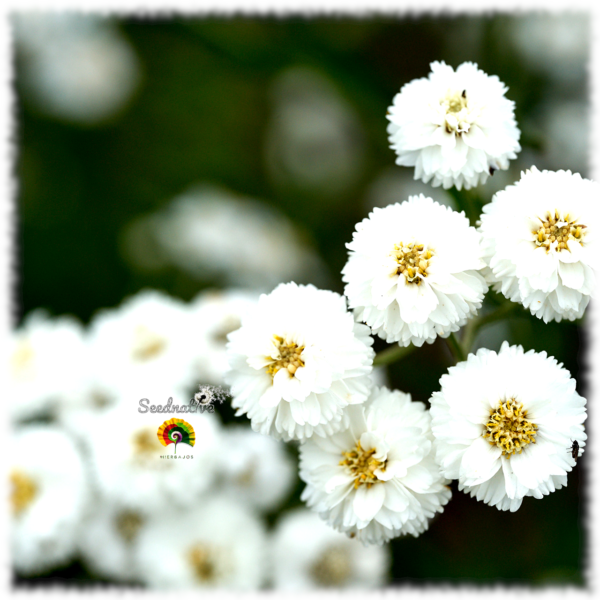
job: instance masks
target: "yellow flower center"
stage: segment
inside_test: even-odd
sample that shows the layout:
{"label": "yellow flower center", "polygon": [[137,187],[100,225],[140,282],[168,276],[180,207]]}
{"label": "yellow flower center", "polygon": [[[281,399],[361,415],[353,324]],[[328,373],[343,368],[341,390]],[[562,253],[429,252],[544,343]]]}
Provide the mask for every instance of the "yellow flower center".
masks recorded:
{"label": "yellow flower center", "polygon": [[445,126],[447,133],[467,133],[470,127],[469,112],[467,106],[467,95],[466,90],[450,92],[450,90],[440,102],[440,104],[446,113]]}
{"label": "yellow flower center", "polygon": [[10,480],[12,487],[12,491],[10,501],[12,506],[13,514],[18,517],[32,502],[38,493],[38,487],[33,479],[21,471],[13,470],[10,474]]}
{"label": "yellow flower center", "polygon": [[152,359],[161,354],[166,347],[166,340],[155,333],[143,325],[138,325],[134,331],[134,335],[132,351],[132,355],[133,359],[142,362]]}
{"label": "yellow flower center", "polygon": [[351,563],[348,548],[340,545],[328,546],[313,564],[310,572],[314,581],[319,585],[325,587],[337,587],[343,585],[348,579],[352,572]]}
{"label": "yellow flower center", "polygon": [[356,490],[360,485],[366,484],[368,489],[375,483],[381,482],[374,473],[378,470],[384,471],[388,460],[380,461],[372,456],[376,453],[376,449],[364,450],[361,446],[360,441],[358,441],[355,449],[341,454],[346,458],[339,462],[339,465],[345,466],[355,478],[354,487]]}
{"label": "yellow flower center", "polygon": [[558,210],[554,210],[554,214],[548,212],[545,220],[540,219],[541,225],[538,229],[533,231],[535,246],[545,246],[547,254],[553,246],[557,252],[564,250],[568,250],[567,240],[576,240],[581,243],[586,232],[587,227],[585,225],[577,224],[577,219],[571,220],[569,213],[562,219]]}
{"label": "yellow flower center", "polygon": [[447,112],[455,113],[459,112],[467,106],[467,100],[466,89],[461,92],[456,92],[448,94],[442,101],[442,105],[445,107]]}
{"label": "yellow flower center", "polygon": [[157,445],[157,440],[156,433],[151,429],[145,428],[134,432],[132,440],[135,455],[141,457],[150,455],[156,452],[161,447]]}
{"label": "yellow flower center", "polygon": [[427,268],[429,267],[430,261],[434,253],[431,248],[425,249],[423,244],[410,243],[405,246],[401,241],[399,245],[394,245],[394,249],[391,254],[396,260],[398,264],[396,272],[399,275],[404,274],[406,283],[410,283],[420,285],[423,278],[428,277]]}
{"label": "yellow flower center", "polygon": [[31,343],[26,339],[17,341],[17,346],[11,357],[10,361],[11,371],[16,378],[21,378],[26,377],[28,372],[33,367],[35,353]]}
{"label": "yellow flower center", "polygon": [[93,406],[100,409],[105,408],[110,405],[112,401],[109,395],[101,391],[97,390],[93,390],[90,395],[90,399]]}
{"label": "yellow flower center", "polygon": [[497,409],[490,412],[490,417],[483,435],[489,442],[502,450],[502,455],[508,458],[515,453],[521,453],[525,446],[536,441],[537,426],[526,420],[527,411],[523,409],[522,403],[518,403],[513,397],[504,401],[500,401]]}
{"label": "yellow flower center", "polygon": [[202,544],[197,544],[188,551],[188,559],[191,564],[194,575],[201,583],[213,582],[219,576],[219,565],[214,547]]}
{"label": "yellow flower center", "polygon": [[150,427],[144,427],[133,431],[130,435],[129,439],[131,446],[130,464],[135,468],[145,471],[160,472],[164,472],[174,468],[174,461],[164,460],[160,457],[163,447],[159,442],[157,437],[156,428]]}
{"label": "yellow flower center", "polygon": [[122,510],[116,517],[116,527],[118,532],[125,541],[130,544],[134,541],[144,521],[143,517],[138,512],[127,510]]}
{"label": "yellow flower center", "polygon": [[297,369],[305,365],[301,357],[304,350],[304,346],[299,346],[295,343],[289,343],[279,336],[274,336],[274,343],[278,350],[279,357],[271,362],[266,368],[272,379],[280,369],[286,369],[293,376]]}
{"label": "yellow flower center", "polygon": [[256,478],[257,466],[256,461],[252,461],[244,470],[235,477],[235,482],[239,485],[245,487],[250,487],[254,482]]}

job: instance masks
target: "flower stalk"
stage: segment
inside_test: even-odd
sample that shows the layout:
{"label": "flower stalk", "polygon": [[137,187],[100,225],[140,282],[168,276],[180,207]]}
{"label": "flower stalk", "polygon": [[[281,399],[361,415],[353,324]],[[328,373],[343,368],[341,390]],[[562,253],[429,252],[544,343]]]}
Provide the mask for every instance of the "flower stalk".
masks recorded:
{"label": "flower stalk", "polygon": [[451,333],[449,337],[444,339],[446,342],[456,362],[461,362],[466,360],[467,354],[463,348],[455,333]]}
{"label": "flower stalk", "polygon": [[464,328],[461,343],[462,349],[467,356],[470,353],[476,336],[480,329],[490,324],[508,317],[516,310],[518,304],[511,302],[506,302],[494,311],[487,314],[476,317],[470,320]]}
{"label": "flower stalk", "polygon": [[373,367],[379,367],[388,365],[392,363],[403,359],[411,353],[415,349],[414,345],[403,347],[396,344],[378,353],[373,362]]}

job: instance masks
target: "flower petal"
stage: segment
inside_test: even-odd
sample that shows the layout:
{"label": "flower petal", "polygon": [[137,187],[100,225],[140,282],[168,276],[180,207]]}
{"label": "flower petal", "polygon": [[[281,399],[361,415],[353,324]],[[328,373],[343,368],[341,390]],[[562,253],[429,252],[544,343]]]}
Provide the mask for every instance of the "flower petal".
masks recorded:
{"label": "flower petal", "polygon": [[384,488],[385,484],[374,484],[369,488],[364,484],[359,486],[355,493],[353,505],[354,510],[359,520],[366,522],[371,521],[383,505],[386,493]]}

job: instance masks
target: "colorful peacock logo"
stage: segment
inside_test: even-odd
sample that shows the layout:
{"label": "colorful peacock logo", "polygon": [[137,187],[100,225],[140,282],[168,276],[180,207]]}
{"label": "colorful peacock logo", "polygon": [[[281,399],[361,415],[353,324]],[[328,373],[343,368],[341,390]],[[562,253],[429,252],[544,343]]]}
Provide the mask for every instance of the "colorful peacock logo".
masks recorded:
{"label": "colorful peacock logo", "polygon": [[183,419],[173,418],[166,421],[158,428],[157,435],[158,439],[163,446],[173,443],[175,444],[175,455],[178,442],[179,443],[184,443],[194,447],[195,443],[195,433],[193,427]]}

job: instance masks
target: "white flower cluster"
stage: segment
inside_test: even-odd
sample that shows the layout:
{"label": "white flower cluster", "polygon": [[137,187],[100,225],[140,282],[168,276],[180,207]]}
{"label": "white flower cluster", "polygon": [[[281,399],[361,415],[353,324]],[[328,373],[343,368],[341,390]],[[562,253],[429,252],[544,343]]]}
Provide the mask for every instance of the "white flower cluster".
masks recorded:
{"label": "white flower cluster", "polygon": [[[504,342],[499,354],[483,348],[449,370],[430,399],[431,410],[402,392],[372,385],[371,333],[400,346],[421,346],[452,335],[477,315],[490,285],[544,320],[581,317],[595,286],[597,264],[594,255],[597,185],[569,172],[540,172],[533,166],[518,183],[499,193],[485,206],[477,229],[466,216],[422,194],[374,211],[357,225],[342,272],[347,301],[335,293],[293,283],[281,284],[244,315],[241,327],[230,334],[227,348],[230,369],[226,375],[238,415],[247,414],[255,431],[280,439],[300,441],[300,477],[306,484],[301,498],[333,528],[368,545],[379,545],[403,534],[420,535],[451,498],[450,480],[458,478],[458,488],[501,510],[518,510],[524,496],[540,498],[566,485],[566,476],[585,447],[586,400],[575,391],[575,382],[555,359]],[[506,89],[497,77],[489,77],[470,62],[454,70],[442,63],[433,63],[431,77],[406,84],[388,112],[390,141],[401,165],[415,165],[415,178],[438,185],[470,188],[483,182],[497,169],[505,169],[520,148],[513,103],[504,97]],[[326,569],[329,580],[346,571],[349,555],[339,548],[323,555],[316,539],[310,540],[305,563],[316,573]],[[288,566],[288,582],[292,587],[301,577]],[[450,344],[459,357],[464,349],[455,337]],[[277,561],[287,564],[284,540]],[[299,515],[285,529],[304,526]],[[330,570],[334,554],[338,571]]]}
{"label": "white flower cluster", "polygon": [[100,310],[85,329],[76,319],[68,317],[52,318],[41,310],[30,314],[9,339],[9,395],[14,399],[9,406],[11,417],[17,421],[52,416],[67,425],[80,417],[120,405],[124,397],[165,401],[169,396],[186,397],[200,383],[222,385],[227,363],[225,356],[226,335],[239,326],[242,315],[258,301],[258,293],[232,288],[225,292],[203,292],[188,304],[155,290],[145,290],[125,300],[120,307]]}
{"label": "white flower cluster", "polygon": [[[316,382],[332,386],[332,366],[344,377],[343,365],[352,366],[351,357],[363,364],[360,377],[366,377],[371,360],[370,344],[351,337],[343,345],[327,344],[326,333],[336,332],[335,341],[340,339],[338,320],[347,315],[341,297],[314,288],[285,284],[261,298],[255,310],[248,313],[240,329],[230,334],[228,347],[231,369],[228,376],[239,415],[248,413],[255,429],[275,437],[300,440],[300,477],[306,484],[301,498],[332,527],[366,544],[381,544],[403,534],[420,535],[451,498],[450,479],[459,479],[459,489],[502,510],[518,510],[524,496],[539,498],[566,485],[566,476],[577,459],[568,452],[571,443],[580,455],[585,446],[586,401],[575,390],[575,381],[553,358],[504,343],[499,354],[483,349],[452,369],[440,381],[441,391],[432,393],[430,413],[423,403],[411,401],[410,395],[384,388],[369,388],[369,395],[340,408],[344,416],[331,427],[306,429],[308,409],[291,408],[315,394],[313,409],[318,416],[329,398],[313,392]],[[347,332],[360,331],[351,322],[344,326]]]}
{"label": "white flower cluster", "polygon": [[[215,413],[141,414],[139,401],[146,397],[151,405],[188,404],[204,362],[214,385],[222,385],[226,333],[239,326],[242,313],[257,301],[257,295],[233,289],[220,295],[204,293],[187,305],[156,291],[143,291],[117,308],[98,313],[87,329],[68,317],[53,318],[42,312],[33,313],[12,336],[9,370],[12,424],[16,432],[9,470],[11,518],[11,552],[15,570],[22,576],[36,575],[66,565],[79,555],[89,570],[101,577],[161,589],[184,588],[215,588],[255,590],[267,585],[267,548],[271,545],[263,516],[281,507],[297,482],[295,461],[281,442],[255,435],[248,427],[223,426]],[[194,427],[195,445],[182,451],[188,458],[174,459],[173,446],[167,449],[158,441],[157,430],[165,420],[182,417]]]}
{"label": "white flower cluster", "polygon": [[[374,211],[357,226],[342,273],[346,296],[293,282],[279,284],[271,293],[259,295],[239,290],[203,293],[188,304],[154,291],[144,291],[117,308],[97,314],[87,330],[71,320],[33,314],[11,340],[11,417],[22,429],[11,474],[12,536],[16,571],[33,574],[66,563],[77,551],[96,573],[161,589],[200,587],[257,590],[268,583],[278,589],[379,586],[385,579],[390,557],[381,546],[397,536],[422,534],[451,498],[450,480],[458,479],[458,489],[500,510],[517,511],[526,495],[541,498],[567,484],[567,476],[585,447],[586,400],[577,393],[575,380],[554,358],[504,342],[498,353],[483,348],[470,355],[453,335],[481,309],[489,285],[545,321],[580,318],[595,290],[598,267],[596,243],[599,185],[566,171],[541,172],[532,166],[519,182],[496,194],[483,210],[477,230],[466,216],[422,194]],[[390,109],[390,140],[401,165],[415,165],[415,177],[436,185],[470,188],[485,181],[494,169],[504,168],[520,149],[514,111],[503,84],[466,62],[455,71],[443,63],[433,63],[431,77],[406,84]],[[156,429],[165,416],[138,414],[140,398],[189,397],[200,380],[214,385],[229,384],[236,416],[247,415],[251,428],[223,426],[215,414],[186,414],[196,431],[192,460],[166,460]],[[468,356],[443,375],[428,407],[405,393],[374,384],[374,354],[372,334],[403,347],[448,338],[457,355]],[[299,477],[306,485],[301,496],[312,512],[303,510],[282,516],[270,535],[261,516],[280,507],[294,485],[294,465],[281,440],[299,443]],[[26,421],[40,417],[56,421],[50,425],[33,425]],[[48,453],[32,453],[33,443],[49,448]],[[58,507],[65,488],[70,501]]]}
{"label": "white flower cluster", "polygon": [[254,429],[277,438],[301,440],[301,478],[308,484],[302,497],[335,528],[367,544],[377,544],[407,533],[417,535],[427,528],[429,519],[442,510],[450,495],[433,456],[429,417],[423,404],[411,402],[410,396],[386,390],[373,390],[370,378],[373,353],[367,327],[354,322],[343,298],[334,293],[294,284],[282,284],[269,295],[262,295],[255,310],[247,313],[241,328],[230,334],[228,348],[231,370],[227,375],[238,414],[248,414]]}
{"label": "white flower cluster", "polygon": [[[569,171],[540,171],[531,166],[518,182],[497,193],[483,209],[479,228],[483,251],[470,251],[486,263],[485,276],[490,284],[512,301],[519,302],[544,321],[580,319],[596,288],[598,265],[594,244],[600,186]],[[503,96],[507,90],[496,76],[488,76],[471,63],[463,63],[456,70],[442,62],[433,62],[429,77],[412,81],[404,86],[388,111],[390,143],[398,155],[397,164],[415,167],[415,177],[436,186],[470,188],[484,182],[496,169],[508,169],[508,160],[517,157],[520,133],[514,118],[514,103]],[[456,330],[474,313],[475,304],[467,306],[452,319],[439,320],[438,314],[453,302],[441,302],[439,306],[424,292],[435,283],[430,275],[429,260],[437,261],[428,244],[452,239],[456,250],[466,256],[467,248],[458,242],[461,234],[448,226],[444,236],[436,235],[433,242],[426,241],[424,233],[409,248],[416,265],[424,264],[421,276],[412,269],[409,274],[431,284],[422,290],[412,286],[398,287],[413,294],[402,303],[390,276],[394,255],[376,250],[391,233],[399,230],[398,238],[405,237],[406,227],[417,232],[420,227],[432,232],[444,222],[437,214],[421,212],[411,216],[408,209],[388,208],[357,226],[350,259],[344,270],[347,294],[357,315],[388,341],[417,345]],[[414,244],[423,245],[423,249],[415,254]],[[406,255],[406,241],[402,239],[401,251]],[[423,319],[427,311],[432,313],[429,322]],[[402,326],[410,313],[409,326]],[[399,308],[391,299],[398,298]]]}

